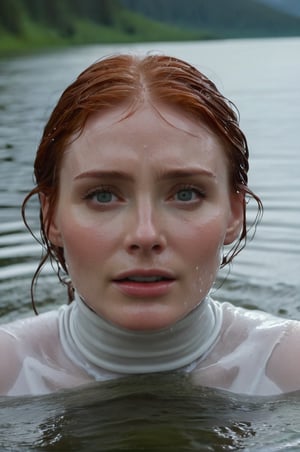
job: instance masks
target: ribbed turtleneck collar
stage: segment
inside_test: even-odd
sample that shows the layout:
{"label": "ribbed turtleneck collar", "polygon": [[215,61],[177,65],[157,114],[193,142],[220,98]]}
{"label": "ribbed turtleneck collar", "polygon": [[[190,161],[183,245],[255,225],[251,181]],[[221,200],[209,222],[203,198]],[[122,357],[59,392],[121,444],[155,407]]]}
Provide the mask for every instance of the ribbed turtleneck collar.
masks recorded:
{"label": "ribbed turtleneck collar", "polygon": [[190,313],[171,327],[155,331],[134,331],[121,328],[107,321],[98,315],[85,304],[77,295],[75,301],[69,306],[61,310],[59,319],[59,329],[62,346],[70,359],[82,367],[96,378],[101,376],[101,370],[125,374],[134,374],[167,371],[181,368],[204,356],[218,337],[222,322],[220,309],[211,299],[206,298]]}

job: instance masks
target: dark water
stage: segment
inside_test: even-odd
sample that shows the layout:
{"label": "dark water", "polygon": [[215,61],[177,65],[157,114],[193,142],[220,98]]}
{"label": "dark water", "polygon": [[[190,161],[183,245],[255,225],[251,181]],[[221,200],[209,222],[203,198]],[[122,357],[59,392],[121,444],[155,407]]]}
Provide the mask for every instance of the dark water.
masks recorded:
{"label": "dark water", "polygon": [[[4,322],[30,314],[29,283],[41,250],[23,227],[20,215],[20,205],[25,194],[32,187],[32,163],[43,125],[62,90],[85,67],[103,55],[126,49],[131,51],[160,50],[189,60],[214,79],[222,91],[238,105],[241,115],[241,122],[249,141],[251,156],[250,186],[262,197],[265,207],[264,218],[254,239],[237,259],[230,272],[221,273],[213,293],[215,298],[250,307],[255,307],[290,318],[300,319],[300,154],[299,137],[300,115],[300,39],[274,39],[198,43],[121,46],[96,46],[77,48],[41,56],[16,58],[0,61],[0,321]],[[23,398],[2,398],[0,406],[0,450],[15,451],[39,450],[68,451],[217,451],[221,450],[278,451],[300,451],[300,395],[296,394],[274,398],[247,398],[191,386],[184,377],[152,375],[102,383],[45,397]],[[65,295],[48,267],[42,276],[38,292],[38,307],[40,311],[51,309],[65,301]],[[37,206],[33,202],[28,213],[33,228],[37,229]],[[255,215],[254,206],[249,205],[250,219]]]}
{"label": "dark water", "polygon": [[8,399],[1,400],[0,420],[2,428],[0,432],[0,450],[15,451],[103,451],[107,452],[128,451],[179,451],[235,451],[239,450],[272,452],[279,451],[299,451],[299,396],[292,394],[283,398],[247,398],[191,386],[184,376],[164,376],[152,375],[126,378],[90,386],[83,390],[70,391],[45,397]]}

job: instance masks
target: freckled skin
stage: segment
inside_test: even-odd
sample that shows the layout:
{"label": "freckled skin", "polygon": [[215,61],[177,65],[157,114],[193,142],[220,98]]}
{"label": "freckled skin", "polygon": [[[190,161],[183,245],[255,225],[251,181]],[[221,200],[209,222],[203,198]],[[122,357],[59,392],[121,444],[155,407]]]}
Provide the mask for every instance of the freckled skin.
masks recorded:
{"label": "freckled skin", "polygon": [[[75,288],[93,309],[108,320],[123,327],[135,330],[142,329],[153,330],[169,326],[190,312],[209,292],[219,267],[221,247],[235,240],[240,230],[242,221],[242,196],[230,191],[227,164],[222,143],[209,129],[174,109],[161,105],[155,109],[146,103],[131,115],[121,120],[124,109],[117,108],[101,116],[97,114],[88,121],[83,132],[67,149],[62,163],[58,204],[50,227],[49,238],[55,244],[63,247],[69,272]],[[164,294],[153,297],[129,296],[121,291],[115,281],[121,273],[133,269],[159,269],[169,272],[174,280]],[[177,176],[180,171],[193,174]],[[47,210],[47,199],[43,207]]]}

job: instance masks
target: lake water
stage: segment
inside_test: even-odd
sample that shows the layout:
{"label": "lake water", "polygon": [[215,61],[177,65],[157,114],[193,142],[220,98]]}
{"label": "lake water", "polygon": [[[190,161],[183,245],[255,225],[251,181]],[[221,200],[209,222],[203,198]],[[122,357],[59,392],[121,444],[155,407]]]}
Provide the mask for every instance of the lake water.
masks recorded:
{"label": "lake water", "polygon": [[[20,205],[25,194],[32,187],[32,163],[43,126],[61,92],[83,68],[102,56],[124,50],[142,52],[154,50],[184,58],[196,65],[217,83],[222,92],[237,104],[241,115],[241,124],[248,138],[251,156],[250,186],[263,199],[265,210],[263,220],[253,240],[236,260],[229,273],[223,271],[217,282],[214,297],[252,308],[256,307],[286,317],[300,319],[300,148],[299,144],[300,114],[300,38],[247,40],[79,47],[48,54],[14,58],[0,61],[0,323],[31,314],[29,290],[30,280],[40,254],[40,249],[23,227],[20,215]],[[2,398],[0,412],[0,450],[11,451],[47,450],[64,451],[220,451],[228,450],[263,451],[298,451],[300,447],[300,393],[270,398],[248,398],[200,388],[193,388],[186,379],[175,375],[153,375],[128,378],[117,382],[96,384],[84,389],[68,391],[45,397]],[[48,268],[40,280],[38,309],[43,312],[65,302],[64,292]],[[37,227],[37,207],[32,203],[29,213],[33,227]],[[250,205],[250,214],[254,215],[254,206]]]}

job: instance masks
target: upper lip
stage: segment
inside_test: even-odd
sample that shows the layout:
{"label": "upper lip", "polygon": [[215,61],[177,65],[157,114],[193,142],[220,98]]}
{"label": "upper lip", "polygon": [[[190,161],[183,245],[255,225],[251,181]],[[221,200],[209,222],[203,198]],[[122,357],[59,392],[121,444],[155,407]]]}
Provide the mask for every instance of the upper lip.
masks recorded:
{"label": "upper lip", "polygon": [[138,276],[139,277],[149,277],[154,276],[161,277],[167,279],[172,280],[176,279],[173,273],[165,270],[152,268],[153,269],[134,269],[126,271],[123,272],[118,274],[114,279],[114,281],[124,280],[125,279]]}

